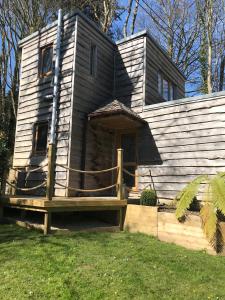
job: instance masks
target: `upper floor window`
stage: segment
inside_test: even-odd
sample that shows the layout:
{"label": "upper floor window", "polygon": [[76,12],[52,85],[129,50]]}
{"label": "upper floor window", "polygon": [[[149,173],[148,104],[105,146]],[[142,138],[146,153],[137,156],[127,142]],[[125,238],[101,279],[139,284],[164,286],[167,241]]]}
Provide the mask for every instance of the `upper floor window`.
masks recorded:
{"label": "upper floor window", "polygon": [[34,127],[33,144],[33,154],[37,154],[41,155],[46,153],[47,149],[48,133],[48,122],[37,122],[39,123],[35,123]]}
{"label": "upper floor window", "polygon": [[97,70],[97,46],[93,44],[91,44],[90,49],[90,75],[92,76],[96,76]]}
{"label": "upper floor window", "polygon": [[40,77],[46,77],[52,74],[53,60],[53,44],[46,46],[42,48],[41,47],[40,54]]}
{"label": "upper floor window", "polygon": [[158,75],[158,92],[163,98],[163,99],[167,101],[174,100],[176,99],[176,89],[177,91],[176,85],[175,85],[170,81],[165,78],[162,73],[159,72]]}

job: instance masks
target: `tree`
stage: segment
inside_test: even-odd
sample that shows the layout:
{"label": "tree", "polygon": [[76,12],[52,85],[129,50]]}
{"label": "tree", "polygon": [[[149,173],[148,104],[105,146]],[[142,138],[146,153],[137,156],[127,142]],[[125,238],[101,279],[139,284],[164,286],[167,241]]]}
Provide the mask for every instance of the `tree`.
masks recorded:
{"label": "tree", "polygon": [[127,13],[127,17],[124,24],[124,35],[126,35],[130,17],[134,6],[133,2],[139,5],[139,12],[137,16],[136,25],[141,29],[148,27],[149,31],[167,51],[169,55],[181,70],[183,70],[187,78],[187,94],[191,94],[208,93],[224,89],[225,44],[225,0],[145,0],[139,1],[135,0],[129,1]]}
{"label": "tree", "polygon": [[26,36],[40,29],[56,19],[58,9],[62,7],[64,13],[70,12],[77,8],[81,9],[85,14],[99,25],[105,33],[112,34],[112,24],[115,19],[118,18],[120,13],[119,6],[116,0],[112,1],[106,0],[55,0],[9,0],[11,1],[0,0],[0,125],[0,137],[2,145],[5,145],[4,149],[7,149],[8,153],[12,154],[17,110],[19,82],[20,56],[20,52],[18,46],[18,42]]}
{"label": "tree", "polygon": [[199,26],[195,14],[195,1],[185,0],[142,0],[142,18],[145,19],[145,26],[150,29],[148,30],[155,38],[167,51],[171,58],[184,73],[188,79],[188,83],[192,85],[191,91],[193,91],[193,85],[196,81],[196,71],[198,68],[198,40]]}
{"label": "tree", "polygon": [[214,91],[218,91],[223,89],[224,81],[224,68],[225,46],[225,31],[224,33],[225,25],[224,17],[225,11],[225,0],[196,0],[197,8],[197,13],[200,26],[200,43],[201,47],[200,56],[200,67],[202,76],[202,80],[201,91],[205,93],[210,93]]}

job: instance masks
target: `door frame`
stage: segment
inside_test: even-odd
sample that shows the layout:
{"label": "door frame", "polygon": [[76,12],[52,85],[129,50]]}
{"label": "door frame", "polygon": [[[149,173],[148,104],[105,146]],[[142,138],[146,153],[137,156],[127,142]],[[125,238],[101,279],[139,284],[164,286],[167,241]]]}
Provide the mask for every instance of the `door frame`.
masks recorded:
{"label": "door frame", "polygon": [[[137,129],[122,129],[120,130],[116,130],[115,137],[115,141],[116,149],[121,148],[121,139],[122,135],[128,134],[132,134],[134,135],[135,145],[135,151],[136,161],[127,163],[123,162],[124,167],[128,166],[132,166],[135,167],[135,174],[136,176],[134,181],[135,183],[133,187],[129,188],[129,191],[137,192],[138,190],[138,179],[137,175],[138,161],[138,153],[137,140],[137,136],[138,132]],[[115,154],[116,156],[116,153]]]}

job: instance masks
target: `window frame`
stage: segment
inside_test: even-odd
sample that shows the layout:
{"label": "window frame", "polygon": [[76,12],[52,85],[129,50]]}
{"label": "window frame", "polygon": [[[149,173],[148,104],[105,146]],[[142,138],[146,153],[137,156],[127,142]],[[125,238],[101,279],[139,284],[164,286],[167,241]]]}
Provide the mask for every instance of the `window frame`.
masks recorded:
{"label": "window frame", "polygon": [[137,174],[138,172],[138,133],[137,129],[122,129],[117,131],[115,135],[116,146],[115,151],[115,157],[117,154],[117,149],[122,148],[122,136],[125,135],[133,135],[134,139],[135,147],[135,160],[133,161],[125,162],[125,161],[123,162],[124,168],[129,167],[134,167],[135,169],[135,175],[136,175],[134,179],[134,186],[130,187],[127,187],[129,192],[138,192],[138,184],[139,182]]}
{"label": "window frame", "polygon": [[[39,77],[42,78],[48,77],[52,75],[53,73],[53,49],[54,51],[53,47],[53,43],[46,45],[40,48],[39,61]],[[44,55],[44,51],[47,51],[45,50],[49,48],[52,48],[52,66],[51,70],[45,73],[43,73],[43,67],[44,63],[43,59]]]}
{"label": "window frame", "polygon": [[[32,154],[35,156],[42,156],[47,154],[48,142],[49,124],[49,122],[47,121],[41,121],[39,122],[35,122],[33,125],[33,132],[32,149]],[[40,126],[42,126],[46,125],[47,129],[46,145],[46,149],[44,150],[37,150],[38,132],[38,126],[42,125]]]}
{"label": "window frame", "polygon": [[[175,84],[170,80],[159,70],[158,73],[158,93],[166,102],[176,100],[177,98],[177,85]],[[167,82],[168,86],[167,96],[169,97],[165,98],[164,96],[164,82]]]}
{"label": "window frame", "polygon": [[[91,42],[90,41],[89,58],[89,75],[94,78],[98,77],[97,76],[97,67],[98,63],[97,65],[98,57],[98,48],[96,44]],[[95,49],[93,53],[92,49]],[[93,54],[94,52],[94,56]]]}

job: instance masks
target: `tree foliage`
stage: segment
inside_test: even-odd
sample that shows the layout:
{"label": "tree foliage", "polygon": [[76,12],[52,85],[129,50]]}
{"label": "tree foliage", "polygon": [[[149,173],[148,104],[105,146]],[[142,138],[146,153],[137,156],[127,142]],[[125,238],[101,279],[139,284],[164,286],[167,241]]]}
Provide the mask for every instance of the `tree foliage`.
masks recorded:
{"label": "tree foliage", "polygon": [[[183,70],[187,78],[187,93],[191,94],[208,93],[223,90],[224,86],[225,47],[225,0],[144,0],[139,2],[139,13],[136,22],[136,29],[148,28],[150,32],[160,43],[168,51],[169,55],[182,71]],[[132,6],[134,11],[134,4],[131,3],[138,1],[129,1],[127,17],[132,15]]]}
{"label": "tree foliage", "polygon": [[219,223],[219,214],[225,215],[225,184],[224,173],[218,173],[216,176],[210,177],[206,175],[202,175],[197,177],[192,181],[177,195],[175,199],[176,203],[176,212],[175,214],[178,220],[182,220],[186,215],[187,211],[197,195],[199,191],[200,186],[204,183],[205,185],[205,189],[202,204],[200,210],[200,215],[202,220],[203,230],[211,245],[217,250],[221,249],[224,245],[224,241],[223,241]]}
{"label": "tree foliage", "polygon": [[[112,22],[119,17],[120,10],[117,0],[110,1],[106,0],[101,1],[97,0],[12,0],[8,1],[0,0],[0,125],[0,133],[1,143],[5,144],[9,154],[12,154],[18,101],[19,77],[20,62],[21,56],[18,44],[20,40],[45,26],[57,18],[57,13],[59,8],[63,8],[63,14],[68,13],[76,9],[80,9],[102,29],[106,33],[112,34]],[[2,162],[1,166],[5,165]]]}

